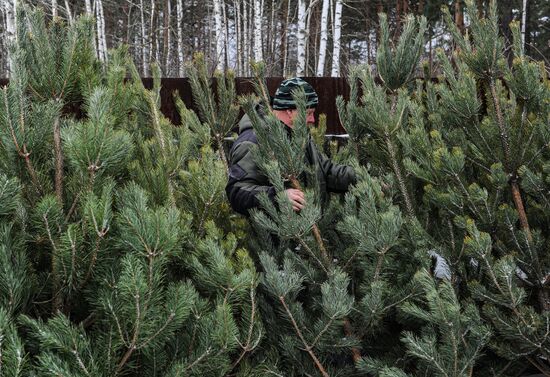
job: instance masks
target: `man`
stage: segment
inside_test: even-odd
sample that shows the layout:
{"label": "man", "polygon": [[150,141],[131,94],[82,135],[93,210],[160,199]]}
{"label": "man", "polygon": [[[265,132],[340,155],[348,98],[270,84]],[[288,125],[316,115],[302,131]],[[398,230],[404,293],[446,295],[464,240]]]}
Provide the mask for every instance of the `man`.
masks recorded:
{"label": "man", "polygon": [[[248,210],[259,206],[257,195],[261,192],[266,192],[273,201],[275,194],[275,189],[269,182],[267,177],[261,173],[252,156],[251,147],[258,142],[249,118],[246,114],[239,123],[239,135],[230,152],[230,165],[229,180],[226,187],[226,192],[233,209],[241,214],[248,215]],[[354,170],[348,166],[333,164],[331,160],[319,153],[311,138],[306,147],[304,159],[314,168],[323,200],[327,196],[327,192],[344,192],[348,190],[349,185],[355,183],[356,178]],[[281,126],[292,132],[293,121],[297,113],[296,106],[291,92],[301,87],[305,91],[307,102],[307,122],[309,126],[315,123],[315,108],[318,103],[318,97],[312,86],[301,78],[291,78],[283,81],[277,89],[272,102],[272,109],[274,114],[281,122]],[[285,192],[295,211],[299,211],[307,205],[303,192],[293,188],[287,188]]]}

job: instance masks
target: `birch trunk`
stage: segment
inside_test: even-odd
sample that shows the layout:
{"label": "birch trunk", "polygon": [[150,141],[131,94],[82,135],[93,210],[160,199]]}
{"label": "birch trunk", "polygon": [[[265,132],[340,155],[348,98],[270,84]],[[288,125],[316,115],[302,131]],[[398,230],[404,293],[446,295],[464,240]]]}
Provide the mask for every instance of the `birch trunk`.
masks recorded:
{"label": "birch trunk", "polygon": [[317,68],[316,72],[316,76],[320,77],[324,75],[324,71],[326,55],[327,44],[328,38],[328,16],[329,4],[330,0],[323,0],[321,16],[321,27],[320,36],[319,55]]}
{"label": "birch trunk", "polygon": [[179,77],[184,77],[184,66],[183,43],[183,31],[182,27],[183,17],[183,7],[182,0],[177,0],[176,6],[177,10],[177,43],[178,65],[178,69]]}
{"label": "birch trunk", "polygon": [[298,22],[297,45],[297,57],[296,76],[304,76],[305,72],[306,48],[307,31],[306,30],[306,7],[306,0],[298,0]]}
{"label": "birch trunk", "polygon": [[107,50],[105,30],[105,21],[103,9],[103,5],[102,0],[96,0],[96,17],[97,37],[98,41],[97,46],[98,57],[101,62],[105,62],[107,59]]}
{"label": "birch trunk", "polygon": [[57,0],[51,0],[52,13],[52,17],[58,17],[58,9]]}
{"label": "birch trunk", "polygon": [[261,5],[260,0],[254,0],[254,61],[263,61],[263,56],[262,35],[262,18],[263,14]]}
{"label": "birch trunk", "polygon": [[93,0],[85,0],[85,9],[86,15],[92,15],[93,11],[92,10],[92,5],[91,1]]}
{"label": "birch trunk", "polygon": [[241,44],[241,18],[240,1],[236,0],[233,0],[233,5],[235,13],[235,37],[236,59],[236,68],[235,68],[237,77],[242,75],[241,70],[241,51],[242,53]]}
{"label": "birch trunk", "polygon": [[242,53],[243,57],[243,66],[244,74],[248,76],[249,70],[249,42],[248,19],[248,1],[246,0],[243,3],[243,33],[242,31],[243,47]]}
{"label": "birch trunk", "polygon": [[221,4],[221,0],[214,0],[214,13],[215,33],[214,35],[216,47],[216,58],[215,56],[216,69],[222,71],[224,67],[223,68],[224,46],[225,46],[224,39],[224,34],[222,22]]}
{"label": "birch trunk", "polygon": [[142,73],[144,77],[148,76],[148,65],[147,40],[145,20],[145,12],[144,7],[143,0],[140,0],[140,7],[141,29],[141,44],[142,66]]}
{"label": "birch trunk", "polygon": [[331,77],[339,77],[340,73],[340,59],[341,37],[341,20],[342,16],[343,0],[336,0],[335,10],[334,14],[333,49],[332,68]]}
{"label": "birch trunk", "polygon": [[282,75],[286,77],[287,73],[288,50],[288,28],[290,20],[290,16],[291,2],[290,0],[287,0],[287,6],[285,22],[284,26],[284,30],[283,39],[281,45],[283,49],[283,58],[282,56],[283,62],[283,66]]}
{"label": "birch trunk", "polygon": [[69,25],[73,25],[74,21],[73,17],[68,0],[64,0],[65,7],[69,23]]}
{"label": "birch trunk", "polygon": [[16,14],[17,0],[8,0],[3,2],[4,14],[6,21],[6,49],[8,53],[7,55],[8,65],[9,72],[8,73],[8,77],[14,69],[14,63],[11,55],[9,52],[9,48],[12,43],[16,40]]}
{"label": "birch trunk", "polygon": [[224,68],[227,69],[229,68],[229,29],[228,31],[229,25],[227,14],[225,0],[221,0],[222,12],[222,20],[224,39]]}
{"label": "birch trunk", "polygon": [[148,49],[149,55],[148,60],[149,64],[153,61],[153,57],[155,52],[154,48],[155,36],[155,18],[156,2],[155,0],[151,0],[150,26],[149,32],[148,45]]}
{"label": "birch trunk", "polygon": [[170,77],[172,70],[172,44],[171,21],[171,15],[172,11],[171,4],[171,0],[166,0],[166,6],[165,11],[163,16],[164,18],[164,23],[163,38],[164,44],[163,48],[164,56],[164,70],[166,75]]}

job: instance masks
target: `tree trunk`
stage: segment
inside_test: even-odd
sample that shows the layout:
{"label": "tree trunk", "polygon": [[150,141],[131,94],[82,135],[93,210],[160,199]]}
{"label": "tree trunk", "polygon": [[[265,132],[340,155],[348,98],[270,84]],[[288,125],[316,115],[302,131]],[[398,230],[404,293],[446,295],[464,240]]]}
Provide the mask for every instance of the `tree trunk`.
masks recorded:
{"label": "tree trunk", "polygon": [[526,31],[527,12],[528,6],[528,0],[523,0],[522,5],[522,10],[521,31],[521,41],[522,47],[525,52],[525,48],[526,38],[525,39]]}
{"label": "tree trunk", "polygon": [[329,0],[323,0],[321,15],[321,23],[319,53],[318,63],[317,65],[316,76],[320,77],[324,75],[324,71],[326,55],[327,44],[328,38],[328,20]]}
{"label": "tree trunk", "polygon": [[184,77],[184,65],[183,42],[183,31],[182,27],[183,17],[183,7],[182,0],[177,0],[176,6],[177,14],[177,43],[178,65],[178,71],[179,77]]}
{"label": "tree trunk", "polygon": [[68,0],[64,0],[65,7],[67,15],[68,21],[69,21],[69,25],[73,25],[74,21],[73,17]]}
{"label": "tree trunk", "polygon": [[221,0],[214,0],[214,12],[215,34],[214,34],[216,49],[216,55],[214,60],[215,64],[217,70],[223,71],[223,67],[224,47],[225,46],[224,39],[224,35],[222,22],[221,5]]}
{"label": "tree trunk", "polygon": [[288,28],[290,21],[290,9],[291,1],[287,0],[287,5],[285,21],[283,29],[281,44],[282,52],[282,77],[286,76],[287,71],[288,49]]}
{"label": "tree trunk", "polygon": [[242,41],[242,60],[243,74],[247,76],[249,71],[248,50],[249,46],[248,31],[248,1],[244,0],[243,3],[242,26],[242,31],[241,35]]}
{"label": "tree trunk", "polygon": [[305,52],[307,35],[306,26],[306,17],[307,15],[306,10],[307,6],[306,4],[306,0],[298,0],[298,21],[297,44],[297,57],[296,76],[305,76],[305,63],[306,57]]}
{"label": "tree trunk", "polygon": [[140,0],[140,4],[141,32],[141,47],[142,69],[142,74],[144,77],[148,76],[148,61],[147,42],[147,38],[145,20],[145,11],[143,1],[144,0]]}
{"label": "tree trunk", "polygon": [[261,7],[260,0],[254,0],[254,61],[263,61],[263,56],[262,35],[262,21],[263,13]]}
{"label": "tree trunk", "polygon": [[97,38],[97,56],[101,62],[105,62],[107,59],[107,50],[105,30],[105,21],[103,9],[103,5],[102,0],[96,0],[96,16]]}
{"label": "tree trunk", "polygon": [[236,76],[242,76],[241,69],[241,55],[242,51],[241,46],[241,15],[240,0],[233,0],[233,4],[235,15],[235,37],[236,59]]}
{"label": "tree trunk", "polygon": [[335,10],[334,15],[334,21],[333,44],[333,49],[332,68],[331,77],[340,77],[340,58],[341,36],[341,22],[342,16],[343,0],[336,0]]}
{"label": "tree trunk", "polygon": [[58,17],[58,9],[57,0],[51,0],[52,16],[53,18]]}
{"label": "tree trunk", "polygon": [[[3,3],[4,10],[4,14],[6,19],[6,32],[7,36],[6,41],[8,46],[16,40],[16,12],[17,0],[9,0]],[[12,56],[9,52],[9,48],[7,48],[8,54],[8,69],[9,67],[8,77],[14,70],[14,64]]]}
{"label": "tree trunk", "polygon": [[425,0],[419,0],[417,7],[417,14],[419,15],[423,15],[424,11]]}
{"label": "tree trunk", "polygon": [[169,77],[171,76],[170,73],[172,64],[171,63],[171,33],[170,29],[171,23],[170,24],[171,16],[171,0],[166,0],[165,7],[163,13],[163,42],[164,74]]}
{"label": "tree trunk", "polygon": [[93,11],[92,9],[92,5],[91,1],[93,0],[85,0],[85,9],[86,15],[91,15]]}
{"label": "tree trunk", "polygon": [[221,7],[222,5],[222,21],[224,37],[224,69],[228,70],[229,66],[229,29],[228,31],[229,26],[229,22],[227,16],[225,0],[222,0]]}
{"label": "tree trunk", "polygon": [[464,31],[464,19],[463,10],[461,4],[461,0],[455,0],[455,24],[459,30],[463,33]]}
{"label": "tree trunk", "polygon": [[153,58],[155,52],[154,47],[154,43],[156,39],[155,31],[156,5],[156,0],[151,0],[150,27],[149,31],[148,46],[148,54],[149,52],[148,61],[149,63],[153,62]]}

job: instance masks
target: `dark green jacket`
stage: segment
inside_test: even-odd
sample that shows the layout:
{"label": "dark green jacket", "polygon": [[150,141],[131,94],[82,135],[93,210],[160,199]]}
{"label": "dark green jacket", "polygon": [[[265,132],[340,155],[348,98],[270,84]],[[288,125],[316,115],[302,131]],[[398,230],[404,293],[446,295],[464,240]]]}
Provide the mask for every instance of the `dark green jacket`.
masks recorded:
{"label": "dark green jacket", "polygon": [[[226,193],[233,209],[241,214],[248,215],[248,210],[259,206],[257,194],[265,191],[273,201],[275,194],[275,189],[269,182],[267,177],[260,172],[253,158],[251,151],[252,146],[258,142],[249,118],[246,114],[239,123],[239,136],[233,145],[230,154],[230,163],[229,180],[226,186]],[[307,162],[314,166],[322,197],[325,201],[328,192],[346,192],[349,186],[356,181],[355,173],[352,167],[348,166],[335,164],[321,153],[319,153],[311,137],[305,150]]]}

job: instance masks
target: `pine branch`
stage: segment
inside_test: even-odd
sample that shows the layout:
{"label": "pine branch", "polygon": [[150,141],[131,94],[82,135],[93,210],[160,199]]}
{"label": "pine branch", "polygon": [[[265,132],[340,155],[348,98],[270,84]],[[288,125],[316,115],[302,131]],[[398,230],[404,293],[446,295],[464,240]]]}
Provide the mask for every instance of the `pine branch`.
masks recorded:
{"label": "pine branch", "polygon": [[[319,247],[322,258],[326,267],[330,266],[331,262],[326,249],[324,245],[324,242],[321,236],[321,234],[317,224],[314,224],[312,230],[316,241]],[[290,177],[290,182],[293,188],[299,190],[303,192],[300,182],[294,177]],[[323,269],[326,271],[326,268]]]}
{"label": "pine branch", "polygon": [[63,207],[63,172],[64,166],[62,148],[61,138],[60,119],[59,113],[54,120],[53,129],[54,142],[55,160],[55,190],[57,199],[60,206]]}
{"label": "pine branch", "polygon": [[231,365],[231,370],[234,370],[239,364],[246,354],[247,353],[255,349],[259,343],[262,336],[260,332],[257,342],[254,344],[252,344],[252,339],[254,326],[254,322],[256,313],[256,306],[255,291],[254,282],[251,283],[250,294],[251,305],[250,324],[248,330],[247,339],[245,344],[243,345],[239,343],[242,349],[241,353],[235,362]]}
{"label": "pine branch", "polygon": [[302,333],[283,296],[279,296],[279,300],[283,306],[293,326],[296,333],[302,342],[304,346],[306,351],[309,355],[315,364],[317,368],[323,377],[330,377],[321,363],[313,351],[312,347],[308,345],[308,344]]}

